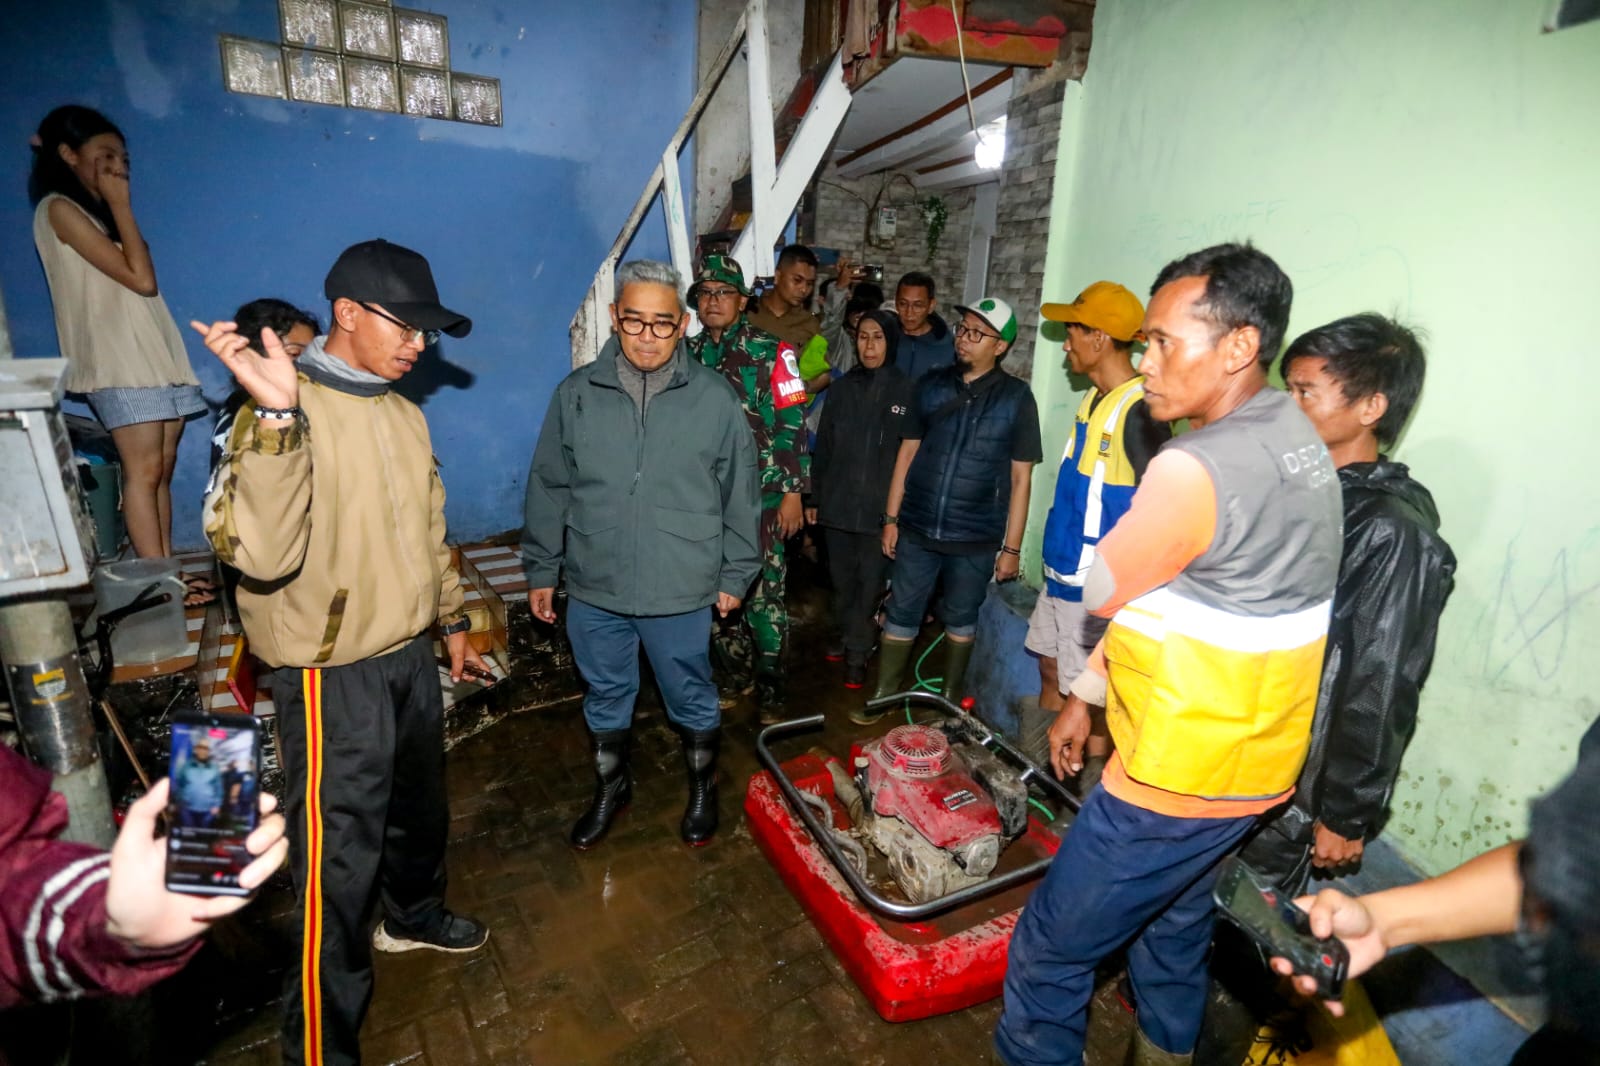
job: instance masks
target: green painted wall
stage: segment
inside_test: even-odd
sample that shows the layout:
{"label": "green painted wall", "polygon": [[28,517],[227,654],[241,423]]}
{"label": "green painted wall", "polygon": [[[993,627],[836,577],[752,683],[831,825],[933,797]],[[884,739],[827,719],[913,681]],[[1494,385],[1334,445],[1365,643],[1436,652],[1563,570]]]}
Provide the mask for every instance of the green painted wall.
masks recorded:
{"label": "green painted wall", "polygon": [[[1431,369],[1422,403],[1396,453],[1435,494],[1461,567],[1387,837],[1426,871],[1436,872],[1525,830],[1527,799],[1556,782],[1572,763],[1578,738],[1600,709],[1600,472],[1589,466],[1600,432],[1600,22],[1552,34],[1541,32],[1549,0],[1106,0],[1099,5],[1087,76],[1066,92],[1045,298],[1068,299],[1091,280],[1110,277],[1145,295],[1160,265],[1181,253],[1223,240],[1248,238],[1279,260],[1297,287],[1291,335],[1347,313],[1370,309],[1397,313],[1428,332]],[[1078,396],[1041,346],[1033,373],[1046,428],[1046,454],[1059,456]],[[1038,577],[1038,540],[1055,479],[1047,461],[1036,490],[1028,544],[1030,573]]]}

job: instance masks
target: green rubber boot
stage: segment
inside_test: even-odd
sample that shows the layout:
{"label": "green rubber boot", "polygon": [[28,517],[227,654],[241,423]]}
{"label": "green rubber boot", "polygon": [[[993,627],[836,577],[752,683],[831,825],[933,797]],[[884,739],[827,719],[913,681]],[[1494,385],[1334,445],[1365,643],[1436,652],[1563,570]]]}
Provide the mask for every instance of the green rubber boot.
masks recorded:
{"label": "green rubber boot", "polygon": [[[872,699],[893,695],[903,690],[903,683],[906,666],[910,658],[914,641],[902,641],[886,636],[882,640],[879,654],[877,683],[874,688]],[[851,711],[850,720],[856,724],[869,725],[878,722],[892,707],[887,706],[874,710],[861,706]]]}
{"label": "green rubber boot", "polygon": [[945,698],[954,702],[959,702],[964,693],[964,680],[975,642],[971,640],[963,642],[954,641],[947,636],[941,693]]}
{"label": "green rubber boot", "polygon": [[1136,1026],[1133,1040],[1130,1045],[1125,1066],[1192,1066],[1194,1059],[1193,1052],[1183,1054],[1166,1051],[1155,1044]]}

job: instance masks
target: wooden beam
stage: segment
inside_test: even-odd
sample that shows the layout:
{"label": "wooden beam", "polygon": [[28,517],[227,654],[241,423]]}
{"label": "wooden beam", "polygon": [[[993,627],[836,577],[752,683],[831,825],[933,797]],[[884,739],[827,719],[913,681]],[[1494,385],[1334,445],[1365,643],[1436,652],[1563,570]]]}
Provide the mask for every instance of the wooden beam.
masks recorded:
{"label": "wooden beam", "polygon": [[768,32],[765,0],[750,0],[746,12],[748,110],[752,209],[746,230],[752,237],[753,259],[741,263],[758,276],[771,275],[774,266],[772,246],[777,235],[770,201],[777,171],[770,71]]}
{"label": "wooden beam", "polygon": [[915,173],[919,175],[931,174],[951,167],[963,165],[973,161],[972,154],[969,152],[955,158],[929,166],[916,169]]}
{"label": "wooden beam", "polygon": [[[841,168],[876,150],[929,125],[941,118],[965,107],[965,94],[963,93],[926,115],[852,152],[838,163]],[[1001,71],[973,88],[972,93],[974,100],[1011,80],[1013,72],[1009,69]]]}
{"label": "wooden beam", "polygon": [[914,184],[920,189],[948,189],[980,184],[991,181],[999,182],[1000,171],[979,168],[973,160],[956,160],[954,165],[944,165],[937,172],[926,176],[919,174],[915,177]]}
{"label": "wooden beam", "polygon": [[[806,116],[790,141],[777,170],[772,186],[764,198],[760,189],[755,190],[755,211],[733,246],[732,255],[745,268],[747,282],[758,276],[754,264],[762,261],[756,242],[766,239],[765,262],[772,263],[772,245],[820,166],[851,105],[851,92],[844,78],[841,54],[837,54],[821,80]],[[763,219],[756,218],[764,209],[768,214]]]}
{"label": "wooden beam", "polygon": [[963,55],[968,63],[986,63],[1030,67],[1047,67],[1056,59],[1064,38],[1058,34],[1034,36],[1023,33],[996,33],[962,29],[950,7],[950,0],[898,0],[894,50],[898,56],[917,56],[955,59]]}
{"label": "wooden beam", "polygon": [[[865,154],[852,153],[853,162],[843,162],[838,167],[839,176],[855,179],[924,157],[933,152],[946,150],[950,143],[967,135],[971,126],[963,99],[958,107],[948,110],[940,117]],[[1006,114],[1010,99],[1008,70],[1005,83],[1006,91],[992,89],[980,96],[975,94],[973,104],[977,125],[981,126]]]}

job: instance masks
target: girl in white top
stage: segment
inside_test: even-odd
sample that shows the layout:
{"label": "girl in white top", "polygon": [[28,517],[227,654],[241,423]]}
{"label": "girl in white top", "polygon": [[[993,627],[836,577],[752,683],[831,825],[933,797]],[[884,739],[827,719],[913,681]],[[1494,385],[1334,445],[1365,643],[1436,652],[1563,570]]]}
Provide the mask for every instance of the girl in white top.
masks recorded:
{"label": "girl in white top", "polygon": [[96,110],[68,105],[46,115],[34,140],[35,159],[29,186],[30,199],[35,205],[34,238],[49,281],[62,356],[70,360],[66,389],[83,395],[112,435],[122,463],[124,517],[135,552],[140,558],[171,555],[171,481],[184,420],[207,409],[179,332],[159,292],[151,256],[131,209],[128,156],[120,130]]}

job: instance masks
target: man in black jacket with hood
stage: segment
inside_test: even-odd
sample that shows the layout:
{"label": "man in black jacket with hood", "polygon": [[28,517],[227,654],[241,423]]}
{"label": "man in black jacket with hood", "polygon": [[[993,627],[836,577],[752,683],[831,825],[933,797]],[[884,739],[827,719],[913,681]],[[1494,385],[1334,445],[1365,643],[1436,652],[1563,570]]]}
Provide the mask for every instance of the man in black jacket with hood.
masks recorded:
{"label": "man in black jacket with hood", "polygon": [[1425,356],[1414,332],[1379,314],[1367,313],[1341,319],[1303,334],[1288,346],[1280,367],[1289,391],[1321,435],[1337,468],[1343,496],[1344,543],[1309,753],[1289,806],[1267,822],[1241,855],[1292,895],[1303,893],[1313,867],[1331,875],[1360,860],[1364,845],[1382,830],[1404,750],[1414,733],[1420,690],[1431,667],[1440,616],[1453,586],[1455,557],[1439,533],[1439,516],[1429,491],[1379,450],[1393,445],[1419,397],[1425,374]]}

